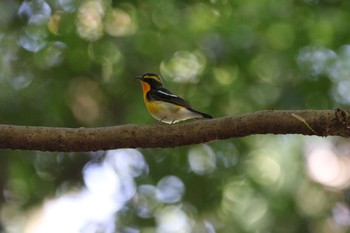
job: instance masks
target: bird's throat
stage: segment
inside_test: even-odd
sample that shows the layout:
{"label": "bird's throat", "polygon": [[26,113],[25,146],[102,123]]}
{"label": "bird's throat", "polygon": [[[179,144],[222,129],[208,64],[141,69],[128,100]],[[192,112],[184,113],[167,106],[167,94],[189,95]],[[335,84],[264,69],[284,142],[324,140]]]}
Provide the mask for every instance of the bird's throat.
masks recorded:
{"label": "bird's throat", "polygon": [[151,89],[150,85],[146,82],[143,81],[141,82],[143,90],[143,96],[145,100],[146,98],[147,92]]}

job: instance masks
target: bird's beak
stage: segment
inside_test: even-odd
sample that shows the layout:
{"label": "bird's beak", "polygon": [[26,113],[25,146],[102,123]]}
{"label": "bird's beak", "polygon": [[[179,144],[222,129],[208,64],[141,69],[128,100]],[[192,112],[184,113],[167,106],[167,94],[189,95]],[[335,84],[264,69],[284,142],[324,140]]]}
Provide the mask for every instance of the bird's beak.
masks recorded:
{"label": "bird's beak", "polygon": [[143,81],[143,77],[141,76],[137,76],[136,78],[141,81]]}

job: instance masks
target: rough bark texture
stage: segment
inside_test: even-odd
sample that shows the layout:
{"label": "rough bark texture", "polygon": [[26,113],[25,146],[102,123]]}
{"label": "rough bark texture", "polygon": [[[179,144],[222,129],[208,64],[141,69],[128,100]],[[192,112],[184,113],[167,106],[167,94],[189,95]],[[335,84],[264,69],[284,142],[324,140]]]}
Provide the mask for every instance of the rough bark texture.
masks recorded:
{"label": "rough bark texture", "polygon": [[124,148],[159,148],[174,147],[207,142],[231,138],[235,138],[247,136],[255,134],[296,134],[326,136],[338,135],[344,137],[350,137],[350,117],[347,111],[338,109],[334,110],[310,110],[284,111],[268,110],[237,116],[233,116],[218,118],[210,120],[199,120],[181,124],[166,125],[161,123],[152,125],[132,125],[134,124],[96,128],[63,128],[7,125],[0,125],[0,149],[38,150],[45,151],[91,151]]}

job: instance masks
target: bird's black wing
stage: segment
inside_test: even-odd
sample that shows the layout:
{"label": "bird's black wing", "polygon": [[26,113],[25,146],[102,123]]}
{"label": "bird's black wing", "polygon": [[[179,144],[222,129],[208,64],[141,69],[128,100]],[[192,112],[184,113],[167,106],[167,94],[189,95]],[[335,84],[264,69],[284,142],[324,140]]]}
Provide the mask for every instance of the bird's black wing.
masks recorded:
{"label": "bird's black wing", "polygon": [[148,100],[152,101],[153,100],[158,101],[162,101],[185,107],[187,108],[191,108],[191,106],[186,101],[174,94],[168,90],[164,88],[159,88],[157,89],[152,89],[148,92],[146,96]]}

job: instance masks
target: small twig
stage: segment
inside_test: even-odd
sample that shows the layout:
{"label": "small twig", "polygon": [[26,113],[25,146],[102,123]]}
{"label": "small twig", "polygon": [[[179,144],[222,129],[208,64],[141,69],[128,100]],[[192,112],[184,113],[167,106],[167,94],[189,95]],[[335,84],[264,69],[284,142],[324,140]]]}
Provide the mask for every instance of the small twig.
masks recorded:
{"label": "small twig", "polygon": [[291,115],[297,119],[298,120],[305,124],[313,133],[318,134],[315,130],[311,128],[309,124],[308,124],[304,118],[296,114],[292,113]]}

